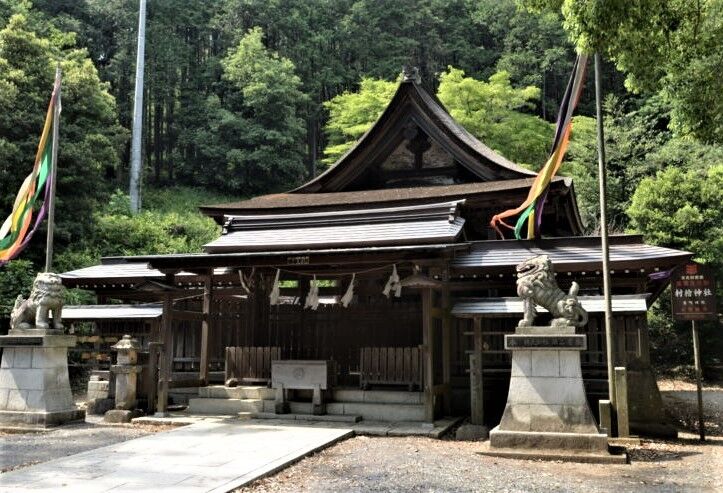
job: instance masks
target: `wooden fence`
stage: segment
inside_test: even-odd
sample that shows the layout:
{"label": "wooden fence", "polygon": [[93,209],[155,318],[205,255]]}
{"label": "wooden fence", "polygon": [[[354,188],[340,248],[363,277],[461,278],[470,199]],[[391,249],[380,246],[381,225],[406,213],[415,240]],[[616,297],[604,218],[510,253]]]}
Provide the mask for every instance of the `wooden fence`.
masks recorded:
{"label": "wooden fence", "polygon": [[235,378],[240,382],[269,382],[271,378],[271,362],[282,358],[281,348],[277,347],[227,347],[225,350],[225,379]]}
{"label": "wooden fence", "polygon": [[410,390],[421,389],[423,385],[423,369],[421,353],[419,347],[363,347],[360,351],[360,386],[365,389],[373,385],[406,385]]}

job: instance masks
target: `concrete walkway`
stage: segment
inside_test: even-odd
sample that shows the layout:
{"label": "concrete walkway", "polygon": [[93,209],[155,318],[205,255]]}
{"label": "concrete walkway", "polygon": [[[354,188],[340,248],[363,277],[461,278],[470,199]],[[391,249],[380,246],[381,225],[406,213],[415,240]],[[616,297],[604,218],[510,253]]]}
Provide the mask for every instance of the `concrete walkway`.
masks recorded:
{"label": "concrete walkway", "polygon": [[174,430],[151,435],[9,472],[0,475],[0,490],[4,492],[50,491],[97,492],[111,491],[116,492],[172,491],[177,492],[226,492],[277,470],[313,452],[353,435],[350,429],[271,424],[257,421],[232,421],[208,420]]}

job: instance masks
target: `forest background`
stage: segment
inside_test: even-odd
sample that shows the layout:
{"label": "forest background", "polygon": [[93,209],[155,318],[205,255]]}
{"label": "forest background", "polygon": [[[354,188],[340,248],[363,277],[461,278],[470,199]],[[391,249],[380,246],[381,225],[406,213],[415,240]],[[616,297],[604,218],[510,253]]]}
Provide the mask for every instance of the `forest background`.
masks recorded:
{"label": "forest background", "polygon": [[[723,28],[723,0],[344,0],[148,0],[143,141],[143,211],[132,216],[127,193],[138,12],[137,0],[0,0],[0,210],[9,211],[22,180],[31,168],[57,64],[64,70],[60,147],[55,270],[60,272],[97,263],[101,255],[192,252],[219,233],[216,226],[197,212],[196,206],[289,189],[324,169],[373,123],[393,93],[403,64],[418,66],[424,83],[469,131],[505,156],[535,170],[542,166],[550,145],[557,111],[577,49],[598,50],[604,56],[603,79],[611,231],[642,233],[650,243],[688,250],[723,278]],[[591,69],[573,127],[573,139],[561,173],[574,177],[582,214],[591,235],[598,230],[594,97]],[[659,366],[671,368],[691,362],[688,327],[670,320],[668,295],[663,295],[651,315],[652,352]],[[43,256],[42,230],[21,258],[0,269],[0,323],[7,318],[16,294],[26,292]],[[709,344],[703,356],[709,366],[722,364],[723,337],[713,323],[701,335]],[[74,291],[71,302],[88,298]]]}

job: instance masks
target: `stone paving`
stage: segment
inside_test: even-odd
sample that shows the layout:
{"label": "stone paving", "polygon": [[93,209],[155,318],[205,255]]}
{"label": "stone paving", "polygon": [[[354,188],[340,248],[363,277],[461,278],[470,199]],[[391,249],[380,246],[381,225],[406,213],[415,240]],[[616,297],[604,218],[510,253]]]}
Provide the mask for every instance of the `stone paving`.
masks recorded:
{"label": "stone paving", "polygon": [[274,472],[309,454],[353,435],[353,430],[345,428],[298,426],[252,420],[247,421],[215,420],[211,419],[173,430],[132,440],[9,472],[0,475],[0,490],[4,492],[68,491],[79,492],[169,491],[178,492],[226,492],[267,474]]}

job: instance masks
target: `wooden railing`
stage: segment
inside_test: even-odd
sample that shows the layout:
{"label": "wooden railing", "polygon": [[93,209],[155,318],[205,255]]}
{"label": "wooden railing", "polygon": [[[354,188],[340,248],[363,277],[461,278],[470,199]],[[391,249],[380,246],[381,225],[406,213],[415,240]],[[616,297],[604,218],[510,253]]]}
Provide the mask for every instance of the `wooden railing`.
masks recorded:
{"label": "wooden railing", "polygon": [[423,388],[423,372],[421,350],[417,347],[361,347],[360,352],[360,384],[362,388],[367,388],[372,385],[406,385],[410,390]]}
{"label": "wooden railing", "polygon": [[225,380],[232,378],[236,379],[240,382],[269,382],[271,378],[271,361],[281,359],[281,348],[277,347],[227,347],[225,351]]}

